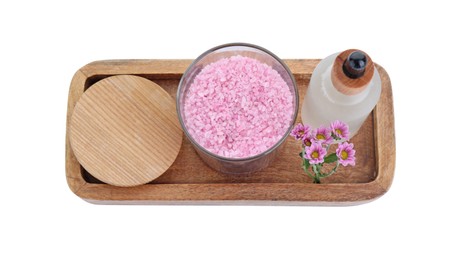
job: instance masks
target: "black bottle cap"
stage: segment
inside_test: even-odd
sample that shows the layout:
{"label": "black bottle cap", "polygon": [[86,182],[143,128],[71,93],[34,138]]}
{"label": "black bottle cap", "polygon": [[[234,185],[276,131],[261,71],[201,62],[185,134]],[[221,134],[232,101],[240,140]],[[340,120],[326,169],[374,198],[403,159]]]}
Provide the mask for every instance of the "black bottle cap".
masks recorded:
{"label": "black bottle cap", "polygon": [[359,78],[363,76],[365,72],[365,68],[367,64],[367,59],[366,55],[362,52],[358,51],[353,51],[348,57],[344,63],[342,67],[343,67],[343,71],[346,76],[350,78],[355,79]]}

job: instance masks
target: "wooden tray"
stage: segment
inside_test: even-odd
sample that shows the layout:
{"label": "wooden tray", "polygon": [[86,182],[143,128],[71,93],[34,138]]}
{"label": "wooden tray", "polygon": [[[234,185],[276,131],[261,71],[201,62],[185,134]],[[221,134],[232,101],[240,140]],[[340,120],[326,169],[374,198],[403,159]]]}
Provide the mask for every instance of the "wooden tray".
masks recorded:
{"label": "wooden tray", "polygon": [[[377,65],[383,83],[380,101],[352,141],[357,151],[357,165],[353,167],[341,167],[335,175],[322,180],[322,184],[313,184],[311,179],[304,175],[300,167],[301,160],[298,156],[300,144],[289,137],[278,156],[272,165],[260,172],[243,175],[232,175],[216,172],[202,162],[185,136],[179,156],[169,170],[149,184],[129,188],[117,187],[102,183],[91,175],[78,163],[69,144],[68,131],[69,120],[76,103],[86,89],[99,80],[114,75],[127,74],[141,76],[154,81],[175,97],[180,77],[193,60],[109,60],[90,63],[76,72],[71,82],[68,101],[66,149],[66,176],[69,187],[76,195],[89,202],[100,204],[200,204],[297,205],[353,205],[371,201],[381,196],[388,191],[393,179],[395,163],[395,143],[394,120],[391,84],[388,74],[383,68]],[[285,60],[296,79],[302,102],[312,72],[319,60]]]}

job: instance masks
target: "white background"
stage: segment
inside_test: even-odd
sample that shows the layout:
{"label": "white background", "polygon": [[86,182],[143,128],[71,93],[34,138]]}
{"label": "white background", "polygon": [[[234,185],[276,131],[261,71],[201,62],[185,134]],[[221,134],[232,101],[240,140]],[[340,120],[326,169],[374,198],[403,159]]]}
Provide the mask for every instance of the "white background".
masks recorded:
{"label": "white background", "polygon": [[[321,259],[390,259],[397,257],[412,259],[456,259],[456,182],[455,124],[456,100],[456,8],[443,1],[397,1],[393,4],[383,1],[320,1],[297,3],[286,0],[255,3],[248,1],[186,1],[180,2],[166,0],[147,3],[132,1],[3,1],[0,5],[0,173],[0,259]],[[206,50],[217,45],[236,41],[249,42],[263,46],[283,58],[322,58],[332,53],[350,48],[362,48],[391,75],[394,99],[397,161],[393,185],[387,194],[372,203],[351,207],[200,206],[102,206],[86,203],[71,192],[66,184],[64,148],[67,97],[70,81],[75,71],[89,62],[102,59],[142,58],[194,58]]]}

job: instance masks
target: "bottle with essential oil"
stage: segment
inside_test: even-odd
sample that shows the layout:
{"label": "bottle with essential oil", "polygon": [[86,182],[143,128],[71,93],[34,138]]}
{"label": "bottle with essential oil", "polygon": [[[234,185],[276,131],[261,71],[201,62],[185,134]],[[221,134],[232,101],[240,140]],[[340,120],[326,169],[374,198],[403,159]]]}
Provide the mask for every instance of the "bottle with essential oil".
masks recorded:
{"label": "bottle with essential oil", "polygon": [[378,72],[369,56],[365,52],[354,49],[350,49],[340,53],[336,53],[322,60],[317,66],[313,72],[303,104],[301,114],[303,123],[311,126],[314,128],[324,125],[328,125],[335,120],[339,120],[348,124],[350,133],[350,138],[355,135],[377,103],[380,97],[381,91],[381,80]]}

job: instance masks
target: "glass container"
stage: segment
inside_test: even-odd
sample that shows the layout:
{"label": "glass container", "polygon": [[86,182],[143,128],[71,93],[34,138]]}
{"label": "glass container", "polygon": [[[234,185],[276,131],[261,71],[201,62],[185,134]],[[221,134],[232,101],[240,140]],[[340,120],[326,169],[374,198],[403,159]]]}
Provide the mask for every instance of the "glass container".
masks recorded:
{"label": "glass container", "polygon": [[[273,161],[280,148],[288,136],[294,125],[298,110],[298,92],[295,80],[291,72],[285,63],[275,55],[269,51],[261,47],[255,45],[243,43],[232,43],[215,47],[205,52],[194,61],[185,72],[180,81],[177,92],[177,112],[180,123],[185,134],[203,161],[215,170],[226,173],[249,173],[257,171],[266,167]],[[278,72],[289,88],[293,98],[293,113],[288,124],[288,129],[275,145],[263,152],[254,156],[243,158],[231,158],[220,156],[209,151],[202,146],[190,135],[185,123],[186,122],[184,110],[184,105],[186,98],[186,94],[194,79],[205,66],[221,59],[231,57],[237,55],[252,58],[268,65]]]}

